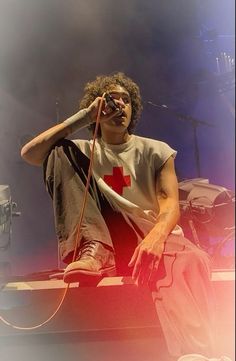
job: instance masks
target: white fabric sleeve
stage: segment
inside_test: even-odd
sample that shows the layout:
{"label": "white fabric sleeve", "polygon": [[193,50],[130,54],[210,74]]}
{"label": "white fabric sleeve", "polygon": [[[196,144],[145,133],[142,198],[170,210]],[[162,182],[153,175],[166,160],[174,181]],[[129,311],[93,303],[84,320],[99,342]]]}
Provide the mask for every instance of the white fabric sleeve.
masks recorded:
{"label": "white fabric sleeve", "polygon": [[63,123],[64,123],[70,127],[71,133],[71,134],[83,128],[87,127],[92,123],[93,123],[88,113],[87,109],[83,109],[78,112],[65,120]]}

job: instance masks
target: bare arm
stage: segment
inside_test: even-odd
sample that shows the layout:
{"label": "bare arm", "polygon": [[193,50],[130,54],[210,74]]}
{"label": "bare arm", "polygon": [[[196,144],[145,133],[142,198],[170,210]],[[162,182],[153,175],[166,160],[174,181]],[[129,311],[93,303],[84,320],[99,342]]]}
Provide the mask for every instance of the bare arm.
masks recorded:
{"label": "bare arm", "polygon": [[157,197],[160,208],[160,211],[158,216],[157,223],[153,230],[164,242],[173,229],[176,225],[178,221],[180,215],[179,206],[179,202],[178,183],[175,171],[174,165],[174,161],[173,157],[170,157],[163,167],[160,173],[158,180],[157,189],[158,187]]}
{"label": "bare arm", "polygon": [[40,166],[43,162],[47,155],[50,149],[53,145],[55,143],[59,140],[69,135],[69,128],[63,122],[47,130],[39,135],[23,146],[21,150],[21,157],[27,162],[32,165]]}
{"label": "bare arm", "polygon": [[158,189],[157,196],[160,208],[160,210],[156,224],[153,228],[143,240],[136,248],[129,264],[129,266],[134,266],[133,273],[133,278],[140,284],[147,284],[150,279],[155,275],[158,267],[158,262],[160,259],[164,249],[164,244],[168,236],[176,225],[179,218],[178,184],[174,166],[174,161],[173,157],[170,157],[161,169],[158,180],[157,189]]}
{"label": "bare arm", "polygon": [[[24,160],[30,164],[38,166],[42,165],[49,152],[51,148],[57,141],[66,137],[78,130],[88,126],[92,123],[96,121],[99,106],[102,99],[101,97],[97,97],[90,105],[88,108],[81,110],[67,119],[63,122],[43,132],[26,144],[25,144],[21,150],[21,155]],[[106,115],[101,115],[100,121],[107,121],[120,111],[118,110],[111,111],[108,106],[103,105],[103,109],[109,109]]]}
{"label": "bare arm", "polygon": [[74,132],[74,131],[89,125],[91,122],[87,109],[84,109],[75,114],[63,122],[43,132],[26,144],[25,144],[21,150],[21,155],[24,160],[30,164],[38,166],[42,165],[43,162],[47,156],[52,146],[59,140],[68,136]]}

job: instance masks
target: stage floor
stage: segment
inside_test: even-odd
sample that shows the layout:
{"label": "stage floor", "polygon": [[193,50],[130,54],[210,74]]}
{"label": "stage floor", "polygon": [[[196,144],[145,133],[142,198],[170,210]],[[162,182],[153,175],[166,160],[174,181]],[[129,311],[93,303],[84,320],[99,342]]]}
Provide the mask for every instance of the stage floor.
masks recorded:
{"label": "stage floor", "polygon": [[[0,361],[23,361],[28,360],[39,361],[65,361],[69,360],[96,361],[172,361],[168,354],[165,342],[153,302],[150,291],[136,286],[130,277],[108,277],[103,279],[95,286],[79,287],[78,283],[71,284],[60,312],[49,323],[38,329],[26,330],[18,330],[0,323]],[[25,280],[19,279],[2,284],[0,295],[0,314],[11,322],[16,324],[28,326],[38,324],[44,320],[46,316],[51,314],[58,304],[67,285],[60,279]],[[230,356],[234,361],[234,342],[235,326],[234,317],[235,291],[235,270],[217,270],[212,271],[212,283],[214,287],[217,312],[217,340],[218,354]]]}

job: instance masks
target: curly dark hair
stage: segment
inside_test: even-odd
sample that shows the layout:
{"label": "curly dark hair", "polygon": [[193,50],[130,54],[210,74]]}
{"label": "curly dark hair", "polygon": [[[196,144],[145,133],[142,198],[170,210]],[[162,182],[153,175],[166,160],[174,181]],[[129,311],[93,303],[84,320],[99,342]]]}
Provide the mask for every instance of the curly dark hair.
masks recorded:
{"label": "curly dark hair", "polygon": [[[84,88],[84,95],[79,104],[79,109],[83,109],[88,107],[95,99],[96,97],[104,95],[103,93],[110,90],[112,86],[117,85],[121,86],[127,90],[130,96],[132,109],[131,121],[128,128],[128,132],[132,133],[133,130],[138,121],[141,114],[142,108],[142,104],[139,86],[130,78],[126,76],[123,72],[117,72],[109,75],[101,75],[97,76],[95,80],[86,84]],[[94,133],[95,124],[91,124],[89,128]],[[99,127],[98,136],[101,136],[101,131]]]}

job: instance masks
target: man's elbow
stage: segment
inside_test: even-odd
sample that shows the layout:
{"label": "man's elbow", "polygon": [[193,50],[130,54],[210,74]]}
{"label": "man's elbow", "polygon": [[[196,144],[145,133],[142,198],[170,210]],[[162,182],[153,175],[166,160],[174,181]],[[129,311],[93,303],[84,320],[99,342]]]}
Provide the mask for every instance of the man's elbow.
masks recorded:
{"label": "man's elbow", "polygon": [[31,165],[37,166],[41,166],[42,165],[44,160],[40,158],[41,157],[35,155],[33,149],[29,148],[27,144],[26,145],[22,147],[20,154],[22,159],[26,162]]}

